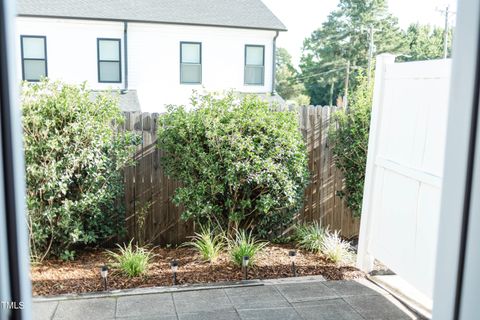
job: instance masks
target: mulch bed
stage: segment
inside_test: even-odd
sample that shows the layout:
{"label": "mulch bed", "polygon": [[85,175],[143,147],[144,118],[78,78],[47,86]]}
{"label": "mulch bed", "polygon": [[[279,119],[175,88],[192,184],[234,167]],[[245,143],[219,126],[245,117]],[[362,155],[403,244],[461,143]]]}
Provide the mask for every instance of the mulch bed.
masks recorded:
{"label": "mulch bed", "polygon": [[[210,283],[243,280],[243,274],[239,267],[232,264],[227,253],[223,253],[215,263],[203,262],[197,252],[190,248],[181,247],[181,248],[154,248],[155,256],[147,274],[142,277],[130,278],[115,270],[109,270],[108,282],[109,290],[172,285],[172,274],[169,261],[176,259],[180,262],[177,276],[178,284]],[[100,268],[110,261],[104,250],[81,252],[75,261],[66,262],[54,260],[46,261],[39,265],[31,266],[31,276],[34,296],[46,296],[70,293],[81,293],[103,291],[100,275]],[[353,266],[337,266],[319,255],[297,249],[296,263],[298,276],[315,275],[321,275],[330,280],[344,280],[362,277],[365,275]],[[294,247],[290,245],[269,245],[257,259],[255,268],[249,269],[249,279],[269,279],[291,277],[291,264],[287,252]]]}

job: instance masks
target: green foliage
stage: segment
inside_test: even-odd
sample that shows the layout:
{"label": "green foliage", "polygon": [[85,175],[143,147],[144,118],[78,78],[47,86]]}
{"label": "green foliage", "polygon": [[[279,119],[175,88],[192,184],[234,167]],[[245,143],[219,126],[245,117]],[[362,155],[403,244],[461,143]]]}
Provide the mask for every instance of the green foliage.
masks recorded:
{"label": "green foliage", "polygon": [[343,96],[347,61],[351,64],[350,87],[354,88],[356,84],[356,78],[358,71],[367,68],[369,40],[369,29],[372,25],[374,32],[374,44],[376,49],[375,54],[386,52],[393,53],[405,53],[406,49],[405,37],[399,28],[396,18],[388,13],[387,5],[385,0],[340,0],[337,9],[331,13],[319,29],[313,32],[311,36],[304,41],[303,52],[300,65],[302,73],[301,77],[313,104],[318,105],[334,104],[337,97]]}
{"label": "green foliage", "polygon": [[189,246],[194,248],[198,251],[201,256],[203,260],[210,262],[215,262],[223,249],[225,244],[224,239],[224,235],[215,232],[215,230],[212,231],[209,225],[200,227],[200,232],[196,233],[192,238],[192,241],[184,243],[183,246]]}
{"label": "green foliage", "polygon": [[336,264],[345,264],[350,263],[354,261],[354,256],[353,251],[349,242],[342,239],[340,236],[338,231],[330,232],[327,229],[321,248],[322,253],[330,260]]}
{"label": "green foliage", "polygon": [[305,145],[298,128],[298,121],[295,112],[271,112],[269,104],[251,96],[239,99],[229,94],[223,97],[209,95],[205,96],[196,96],[192,98],[193,110],[188,111],[184,106],[170,106],[167,113],[159,117],[158,142],[159,148],[165,152],[161,162],[167,174],[181,182],[183,187],[177,188],[173,201],[184,206],[183,219],[192,219],[201,224],[213,222],[230,234],[239,227],[254,229],[256,234],[262,237],[273,237],[290,224],[297,209],[302,205],[304,189],[308,181],[307,156]]}
{"label": "green foliage", "polygon": [[262,251],[268,244],[268,242],[262,242],[257,240],[252,234],[252,232],[247,233],[245,230],[237,230],[234,239],[227,239],[228,247],[231,259],[234,264],[238,266],[242,266],[243,257],[248,255],[249,259],[249,266],[253,266],[255,262],[256,255]]}
{"label": "green foliage", "polygon": [[136,246],[133,248],[131,240],[130,243],[127,245],[122,246],[117,244],[119,248],[119,252],[107,251],[108,255],[112,258],[114,262],[113,266],[119,269],[129,277],[137,277],[145,274],[148,270],[149,265],[154,255],[152,252],[142,247]]}
{"label": "green foliage", "polygon": [[326,235],[326,231],[321,226],[318,222],[315,222],[311,224],[303,224],[296,226],[295,231],[295,238],[299,246],[304,249],[310,251],[317,253],[321,253],[323,243]]}
{"label": "green foliage", "polygon": [[[422,25],[418,24],[411,24],[408,28],[406,34],[408,49],[405,55],[399,57],[398,60],[403,61],[416,61],[443,58],[444,50],[444,28],[427,25]],[[450,27],[448,37],[447,50],[447,56],[451,56],[451,44],[453,31]]]}
{"label": "green foliage", "polygon": [[371,112],[372,94],[372,88],[367,83],[366,79],[360,76],[357,80],[359,84],[350,97],[348,110],[342,109],[334,114],[334,124],[329,132],[329,137],[333,146],[332,150],[336,167],[341,170],[345,179],[344,190],[337,190],[337,195],[344,198],[349,208],[351,208],[354,216],[360,216],[361,212],[366,165]]}
{"label": "green foliage", "polygon": [[278,48],[276,54],[276,91],[283,99],[288,100],[294,100],[301,95],[305,90],[303,84],[298,82],[297,78],[298,74],[292,63],[292,58],[286,49],[282,48]]}
{"label": "green foliage", "polygon": [[116,134],[112,122],[119,123],[124,120],[115,99],[111,96],[99,95],[93,99],[83,85],[77,86],[44,80],[38,83],[24,83],[22,90],[22,105],[27,187],[28,220],[32,260],[40,261],[51,254],[66,259],[73,259],[75,251],[71,249],[81,245],[94,244],[117,234],[121,234],[123,229],[122,208],[117,206],[115,201],[123,190],[123,183],[120,171],[128,162],[135,142],[134,136],[127,134]]}

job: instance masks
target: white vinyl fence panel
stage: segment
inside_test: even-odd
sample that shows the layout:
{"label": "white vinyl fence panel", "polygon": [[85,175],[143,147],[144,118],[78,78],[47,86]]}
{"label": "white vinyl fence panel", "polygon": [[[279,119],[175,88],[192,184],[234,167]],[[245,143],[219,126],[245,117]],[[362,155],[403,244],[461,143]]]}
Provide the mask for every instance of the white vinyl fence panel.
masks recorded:
{"label": "white vinyl fence panel", "polygon": [[433,289],[442,179],[447,117],[450,70],[450,60],[439,60],[403,63],[394,63],[394,55],[380,55],[377,59],[377,64],[373,106],[360,236],[358,264],[365,271],[371,271],[374,259],[379,260],[429,298],[433,296]]}

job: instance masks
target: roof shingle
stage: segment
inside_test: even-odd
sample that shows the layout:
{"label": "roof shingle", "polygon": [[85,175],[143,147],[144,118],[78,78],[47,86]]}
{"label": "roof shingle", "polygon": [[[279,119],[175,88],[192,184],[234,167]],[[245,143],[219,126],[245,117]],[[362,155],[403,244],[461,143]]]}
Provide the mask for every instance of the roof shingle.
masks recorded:
{"label": "roof shingle", "polygon": [[89,19],[110,20],[183,24],[232,27],[286,31],[286,26],[259,0],[18,0],[17,12],[21,16],[34,16],[57,17]]}

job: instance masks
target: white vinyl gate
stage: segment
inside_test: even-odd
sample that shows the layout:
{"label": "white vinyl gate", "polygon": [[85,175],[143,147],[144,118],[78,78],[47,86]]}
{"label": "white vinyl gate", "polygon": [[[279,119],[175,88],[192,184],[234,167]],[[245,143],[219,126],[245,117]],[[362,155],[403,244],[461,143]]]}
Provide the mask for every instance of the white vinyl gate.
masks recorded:
{"label": "white vinyl gate", "polygon": [[428,297],[432,299],[433,289],[443,167],[445,146],[451,60],[440,60],[400,63],[394,63],[395,57],[386,53],[377,57],[373,105],[359,245],[358,266],[366,272],[372,269],[374,259],[381,261],[403,279]]}

